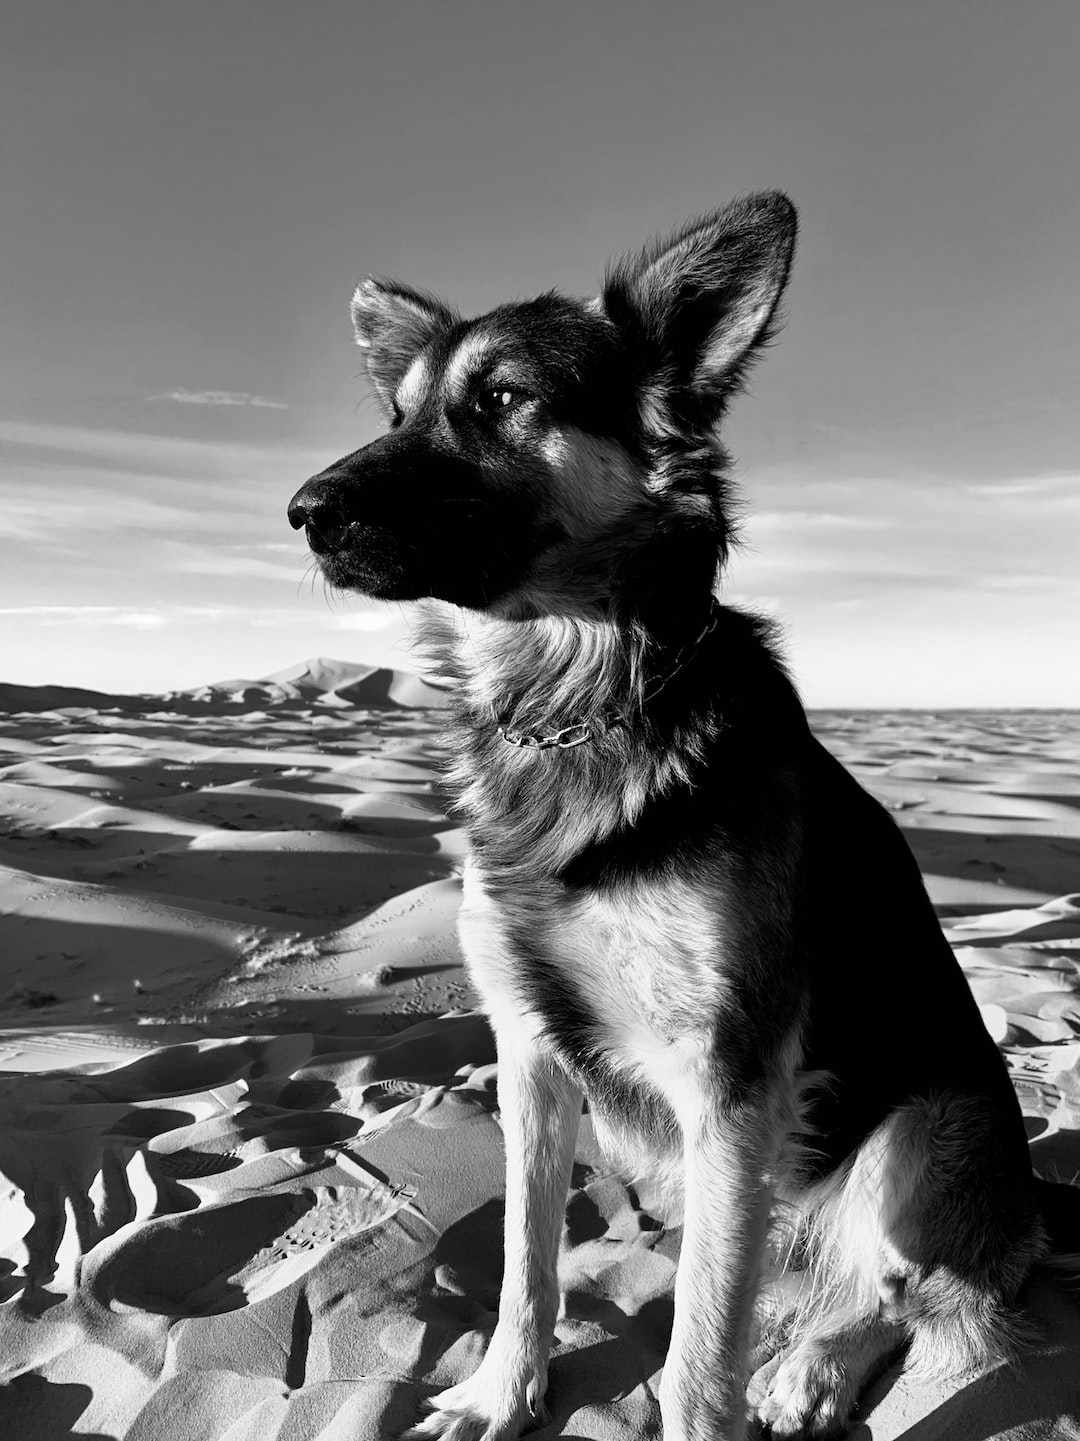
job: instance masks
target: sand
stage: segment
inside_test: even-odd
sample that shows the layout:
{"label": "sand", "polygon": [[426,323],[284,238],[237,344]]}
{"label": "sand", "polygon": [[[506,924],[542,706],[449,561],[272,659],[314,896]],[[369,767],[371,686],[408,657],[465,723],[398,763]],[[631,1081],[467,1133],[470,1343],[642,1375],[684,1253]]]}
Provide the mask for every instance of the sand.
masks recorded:
{"label": "sand", "polygon": [[[438,791],[440,695],[411,676],[321,660],[269,677],[151,698],[0,685],[0,1105],[0,1435],[47,1441],[69,1435],[113,1441],[358,1441],[393,1436],[412,1422],[420,1399],[474,1367],[494,1321],[501,1256],[502,1155],[491,1038],[464,976],[453,930],[464,845]],[[1072,1180],[1080,1167],[1080,715],[1022,713],[816,714],[814,728],[905,826],[948,935],[1016,1081],[1039,1170]],[[657,1385],[668,1333],[678,1244],[599,1163],[584,1125],[561,1262],[567,1303],[551,1371],[551,1423],[534,1434],[622,1441],[658,1433]],[[1080,1437],[1080,1301],[1059,1284],[1039,1283],[1031,1299],[1041,1329],[1018,1368],[963,1386],[918,1386],[894,1368],[869,1395],[853,1434],[878,1441]]]}

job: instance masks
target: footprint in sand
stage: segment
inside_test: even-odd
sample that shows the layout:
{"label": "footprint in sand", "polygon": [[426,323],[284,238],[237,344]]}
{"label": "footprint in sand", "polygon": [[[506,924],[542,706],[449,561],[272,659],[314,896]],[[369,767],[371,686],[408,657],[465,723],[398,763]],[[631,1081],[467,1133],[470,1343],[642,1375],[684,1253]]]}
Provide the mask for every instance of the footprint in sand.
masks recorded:
{"label": "footprint in sand", "polygon": [[165,1048],[123,1066],[93,1074],[8,1078],[9,1112],[0,1151],[0,1251],[6,1259],[5,1299],[22,1294],[22,1309],[46,1311],[77,1290],[94,1305],[176,1316],[230,1310],[286,1286],[338,1241],[381,1225],[405,1205],[409,1198],[340,1147],[359,1130],[359,1122],[335,1109],[297,1110],[295,1075],[312,1056],[312,1037],[290,1036],[260,1041],[206,1042]]}
{"label": "footprint in sand", "polygon": [[176,1317],[217,1314],[257,1302],[292,1283],[319,1262],[332,1245],[381,1225],[409,1202],[407,1196],[369,1175],[366,1185],[345,1188],[329,1186],[248,1196],[202,1207],[192,1212],[133,1223],[97,1246],[85,1259],[80,1291],[99,1305],[113,1311],[132,1311]]}

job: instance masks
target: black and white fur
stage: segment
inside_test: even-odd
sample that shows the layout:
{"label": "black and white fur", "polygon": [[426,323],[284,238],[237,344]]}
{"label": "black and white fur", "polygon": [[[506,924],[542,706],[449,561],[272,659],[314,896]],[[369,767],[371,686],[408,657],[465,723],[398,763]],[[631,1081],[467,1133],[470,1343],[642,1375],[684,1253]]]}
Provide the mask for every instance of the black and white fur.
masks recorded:
{"label": "black and white fur", "polygon": [[750,1349],[762,1324],[784,1354],[756,1408],[775,1436],[824,1435],[844,1425],[867,1378],[904,1345],[915,1368],[971,1373],[1008,1354],[1021,1330],[1020,1287],[1047,1246],[1020,1115],[1005,1068],[938,925],[911,854],[893,822],[812,736],[767,622],[713,600],[732,525],[719,423],[749,364],[769,337],[792,258],[796,212],[781,193],[745,197],[614,267],[591,303],[549,294],[466,321],[436,299],[390,281],[365,280],[353,299],[355,333],[392,426],[387,434],[308,481],[289,507],[331,583],[380,598],[426,600],[426,641],[456,685],[453,786],[472,841],[459,928],[470,972],[496,1033],[507,1160],[505,1266],[498,1325],[477,1372],[431,1400],[432,1414],[409,1435],[451,1441],[509,1441],[540,1412],[557,1303],[556,1255],[583,1097],[614,1162],[658,1181],[684,1226],[672,1334],[660,1395],[666,1441],[742,1437]]}

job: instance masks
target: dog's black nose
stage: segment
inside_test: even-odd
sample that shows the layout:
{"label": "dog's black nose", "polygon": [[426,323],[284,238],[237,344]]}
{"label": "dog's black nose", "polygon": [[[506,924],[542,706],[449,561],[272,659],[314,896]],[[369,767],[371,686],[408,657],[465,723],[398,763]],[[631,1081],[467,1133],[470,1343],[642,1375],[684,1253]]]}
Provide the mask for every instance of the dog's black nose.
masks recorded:
{"label": "dog's black nose", "polygon": [[305,494],[306,486],[290,502],[287,513],[290,524],[294,529],[306,528],[307,539],[310,547],[317,555],[342,549],[348,540],[351,523],[338,507],[324,499]]}

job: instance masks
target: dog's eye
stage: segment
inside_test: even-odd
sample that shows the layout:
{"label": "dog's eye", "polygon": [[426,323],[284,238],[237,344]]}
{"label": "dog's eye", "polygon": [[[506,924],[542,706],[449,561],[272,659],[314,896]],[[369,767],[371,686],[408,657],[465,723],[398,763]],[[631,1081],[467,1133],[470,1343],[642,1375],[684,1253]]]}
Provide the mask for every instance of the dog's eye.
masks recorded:
{"label": "dog's eye", "polygon": [[490,415],[508,412],[528,396],[524,392],[508,387],[487,387],[478,392],[475,399],[476,408],[482,413]]}

